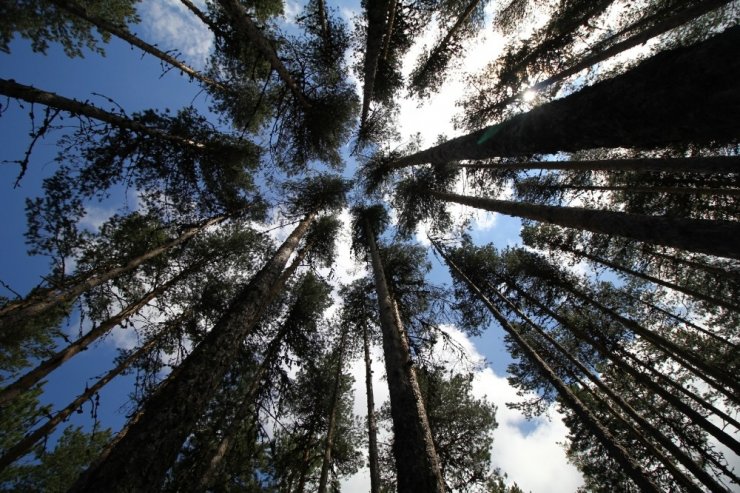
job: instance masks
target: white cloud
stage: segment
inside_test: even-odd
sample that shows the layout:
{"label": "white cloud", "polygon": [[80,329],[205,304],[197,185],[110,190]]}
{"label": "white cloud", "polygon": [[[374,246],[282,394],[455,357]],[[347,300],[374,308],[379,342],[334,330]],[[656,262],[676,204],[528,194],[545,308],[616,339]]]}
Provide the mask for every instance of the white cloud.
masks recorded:
{"label": "white cloud", "polygon": [[[202,69],[213,46],[213,35],[205,25],[180,2],[176,0],[144,0],[140,9],[144,28],[151,44],[157,44],[160,49],[166,50],[176,47],[181,52],[185,59],[185,63],[197,69]],[[200,8],[204,8],[204,1],[195,1],[196,5]]]}

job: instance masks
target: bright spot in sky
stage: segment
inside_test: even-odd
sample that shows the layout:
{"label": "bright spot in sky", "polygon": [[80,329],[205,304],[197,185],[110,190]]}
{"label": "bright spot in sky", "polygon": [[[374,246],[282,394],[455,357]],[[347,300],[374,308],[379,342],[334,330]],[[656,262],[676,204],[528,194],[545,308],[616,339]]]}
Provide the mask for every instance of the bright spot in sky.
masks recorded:
{"label": "bright spot in sky", "polygon": [[531,90],[526,90],[523,94],[522,99],[526,102],[531,102],[536,96],[536,92]]}

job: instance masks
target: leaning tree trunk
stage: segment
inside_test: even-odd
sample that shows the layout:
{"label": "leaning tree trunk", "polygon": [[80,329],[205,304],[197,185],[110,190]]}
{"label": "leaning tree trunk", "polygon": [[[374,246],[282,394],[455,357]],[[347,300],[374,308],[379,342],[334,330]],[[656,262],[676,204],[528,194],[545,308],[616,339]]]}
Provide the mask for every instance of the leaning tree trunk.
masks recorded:
{"label": "leaning tree trunk", "polygon": [[[233,446],[241,425],[248,416],[251,410],[250,406],[254,401],[259,389],[260,383],[270,365],[274,363],[274,360],[283,341],[288,332],[289,326],[284,325],[270,342],[257,371],[251,376],[252,380],[245,394],[241,400],[241,406],[209,460],[208,465],[199,482],[200,490],[205,491],[209,489],[223,460],[228,454]],[[311,246],[306,244],[297,254],[276,284],[278,286],[284,286],[303,261]]]}
{"label": "leaning tree trunk", "polygon": [[740,135],[737,124],[740,119],[740,59],[737,48],[740,44],[740,25],[697,44],[659,53],[627,73],[596,84],[564,98],[548,103],[496,125],[448,141],[444,143],[397,160],[394,168],[429,163],[442,163],[456,160],[519,156],[540,153],[570,152],[601,147],[655,148],[675,144],[716,144],[734,142]]}
{"label": "leaning tree trunk", "polygon": [[510,170],[531,170],[536,169],[574,171],[652,171],[668,173],[692,173],[715,174],[740,173],[740,156],[712,156],[708,157],[654,158],[611,159],[595,160],[561,161],[533,161],[518,163],[502,162],[498,163],[475,162],[464,164],[454,164],[459,168],[471,169]]}
{"label": "leaning tree trunk", "polygon": [[0,332],[12,329],[15,324],[24,319],[36,316],[56,306],[68,304],[85,292],[108,281],[133,270],[148,261],[157,257],[186,242],[209,227],[220,223],[227,219],[229,215],[220,215],[204,221],[196,226],[188,228],[176,238],[128,261],[125,265],[113,268],[102,272],[95,270],[92,274],[76,280],[74,284],[58,289],[51,289],[45,290],[39,295],[31,295],[26,299],[19,302],[9,304],[0,310]]}
{"label": "leaning tree trunk", "polygon": [[646,187],[626,185],[581,185],[559,184],[548,185],[536,183],[524,183],[519,185],[526,189],[529,188],[541,190],[578,191],[599,192],[604,191],[628,193],[653,194],[657,194],[661,193],[679,195],[740,196],[740,189],[734,188],[689,187],[647,186]]}
{"label": "leaning tree trunk", "polygon": [[155,288],[138,300],[128,305],[117,314],[92,329],[86,334],[53,355],[0,391],[0,406],[13,399],[21,393],[26,391],[64,363],[89,347],[92,343],[135,314],[151,301],[200,268],[203,264],[198,264],[184,270],[169,281]]}
{"label": "leaning tree trunk", "polygon": [[692,219],[661,216],[654,216],[577,207],[565,207],[534,204],[459,195],[430,189],[429,194],[443,201],[452,202],[494,212],[593,232],[623,237],[645,242],[724,257],[740,259],[740,223],[731,221]]}
{"label": "leaning tree trunk", "polygon": [[[486,111],[493,112],[504,108],[513,102],[522,99],[526,91],[541,91],[549,86],[562,81],[596,64],[634,47],[644,44],[651,39],[731,2],[733,0],[705,0],[699,4],[688,8],[655,24],[649,28],[600,51],[596,51],[589,54],[572,66],[541,81],[531,86],[526,90],[513,95],[486,109]],[[636,24],[632,29],[637,28]]]}
{"label": "leaning tree trunk", "polygon": [[203,22],[211,31],[216,37],[224,38],[225,34],[221,30],[211,19],[190,0],[180,0],[182,4]]}
{"label": "leaning tree trunk", "polygon": [[326,493],[329,472],[331,463],[334,444],[334,439],[336,431],[336,424],[340,401],[342,371],[347,333],[347,329],[342,329],[341,339],[338,348],[338,358],[334,384],[332,392],[331,402],[331,406],[326,437],[321,472],[317,493]]}
{"label": "leaning tree trunk", "polygon": [[115,24],[101,17],[88,13],[84,6],[80,5],[68,0],[48,0],[58,7],[96,26],[102,32],[107,32],[137,47],[143,51],[180,70],[191,77],[196,79],[217,90],[229,93],[229,89],[213,79],[201,73],[167,53],[150,44],[145,42],[130,32],[124,27]]}
{"label": "leaning tree trunk", "polygon": [[379,306],[384,355],[390,398],[394,437],[393,448],[397,473],[397,485],[399,493],[425,492],[434,493],[444,493],[445,486],[421,394],[403,328],[395,315],[394,303],[387,284],[383,266],[372,229],[366,220],[364,228],[366,234]]}
{"label": "leaning tree trunk", "polygon": [[48,436],[59,424],[68,419],[70,415],[98,392],[114,378],[120,374],[139,358],[151,350],[164,334],[160,333],[126,358],[96,382],[68,405],[49,419],[45,424],[28,434],[20,441],[8,449],[0,459],[0,472],[13,462],[29,452],[36,443],[44,437]]}
{"label": "leaning tree trunk", "polygon": [[529,360],[539,368],[544,376],[557,390],[561,398],[574,412],[581,420],[586,428],[593,434],[616,461],[622,466],[629,477],[640,487],[641,491],[660,492],[659,488],[649,477],[630,454],[601,422],[557,375],[549,365],[545,362],[531,345],[524,339],[520,335],[485,295],[443,250],[435,241],[434,246],[445,261],[453,274],[466,284],[473,294],[480,299],[500,325],[514,340]]}
{"label": "leaning tree trunk", "polygon": [[368,431],[368,449],[370,477],[370,493],[380,493],[380,480],[377,437],[377,422],[375,412],[374,396],[372,378],[372,364],[370,354],[370,348],[367,325],[363,323],[363,341],[365,365],[365,376],[367,403]]}
{"label": "leaning tree trunk", "polygon": [[374,84],[382,48],[383,34],[388,10],[389,0],[367,0],[367,8],[366,6],[368,20],[367,35],[367,41],[365,54],[363,84],[363,100],[361,113],[360,126],[364,125],[368,116],[370,103],[373,97],[374,89]]}
{"label": "leaning tree trunk", "polygon": [[44,91],[33,87],[17,83],[13,80],[0,79],[0,94],[11,98],[18,99],[31,103],[36,103],[66,111],[74,115],[80,115],[107,123],[116,127],[127,129],[138,133],[169,141],[175,144],[201,149],[207,147],[208,143],[197,142],[187,138],[169,133],[143,124],[138,121],[113,113],[101,109],[93,105],[64,97],[51,92]]}
{"label": "leaning tree trunk", "polygon": [[[677,482],[690,491],[701,493],[702,491],[683,471],[676,466],[672,460],[650,441],[646,437],[644,432],[639,429],[645,430],[649,436],[662,446],[689,471],[713,492],[718,493],[725,493],[725,489],[703,468],[698,465],[695,461],[662,432],[648,421],[627,402],[587,368],[581,361],[576,358],[552,336],[523,312],[520,308],[497,289],[492,288],[495,295],[504,302],[507,307],[514,312],[570,362],[584,376],[622,410],[626,416],[632,419],[637,425],[633,424],[612,407],[607,400],[597,392],[593,392],[594,396],[603,403],[612,415],[626,426],[637,440],[643,444],[650,453],[663,464]],[[579,378],[573,370],[568,370],[575,378]]]}
{"label": "leaning tree trunk", "polygon": [[[619,369],[633,378],[640,384],[659,395],[674,407],[687,416],[695,423],[731,449],[736,453],[740,454],[740,444],[734,438],[712,423],[704,416],[675,396],[673,392],[669,391],[651,379],[646,377],[643,371],[637,370],[618,356],[616,351],[610,349],[602,342],[598,340],[530,295],[510,280],[503,279],[503,282],[513,289],[544,313],[571,332],[580,340],[592,346]],[[740,424],[728,415],[694,394],[656,370],[651,365],[632,355],[626,351],[622,350],[625,356],[633,360],[647,371],[668,385],[675,391],[682,393],[740,430]]]}
{"label": "leaning tree trunk", "polygon": [[266,308],[282,288],[278,283],[289,259],[315,218],[316,213],[310,213],[302,220],[269,261],[238,294],[227,310],[204,339],[181,364],[177,377],[169,381],[151,398],[145,403],[143,414],[105,459],[80,482],[71,491],[82,492],[112,491],[117,492],[150,490],[158,487],[177,456],[181,446],[215,393],[223,377],[232,365],[240,346],[238,342],[250,334]]}
{"label": "leaning tree trunk", "polygon": [[252,20],[250,16],[238,0],[218,0],[218,3],[231,18],[234,23],[234,28],[240,35],[249,40],[268,62],[304,109],[309,109],[311,104],[278,56],[270,41],[264,36],[260,30]]}

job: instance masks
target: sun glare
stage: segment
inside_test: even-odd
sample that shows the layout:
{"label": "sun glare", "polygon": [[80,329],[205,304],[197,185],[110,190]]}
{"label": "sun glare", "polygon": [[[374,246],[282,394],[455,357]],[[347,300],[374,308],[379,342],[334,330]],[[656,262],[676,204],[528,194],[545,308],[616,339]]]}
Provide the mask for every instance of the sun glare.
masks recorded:
{"label": "sun glare", "polygon": [[531,90],[527,90],[523,93],[522,97],[525,102],[530,102],[534,100],[536,96],[536,92]]}

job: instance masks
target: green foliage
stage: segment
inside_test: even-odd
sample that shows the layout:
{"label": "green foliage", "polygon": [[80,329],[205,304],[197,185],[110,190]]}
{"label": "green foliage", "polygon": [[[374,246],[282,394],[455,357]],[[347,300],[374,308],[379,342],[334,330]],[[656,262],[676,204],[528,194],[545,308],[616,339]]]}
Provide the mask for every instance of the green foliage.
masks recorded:
{"label": "green foliage", "polygon": [[[66,55],[70,57],[83,57],[85,48],[103,55],[103,49],[98,45],[99,40],[106,42],[111,38],[109,33],[95,31],[91,24],[74,16],[47,0],[10,0],[0,5],[0,50],[10,53],[9,44],[16,35],[29,40],[34,51],[44,53],[49,49],[50,44],[59,43],[63,48]],[[139,0],[86,0],[84,6],[88,13],[101,17],[115,24],[122,25],[139,22],[140,18],[134,9]]]}
{"label": "green foliage", "polygon": [[398,221],[398,233],[406,238],[411,237],[416,231],[418,225],[423,222],[429,222],[434,233],[443,233],[451,228],[452,220],[444,202],[431,195],[430,191],[448,191],[457,179],[457,171],[454,167],[441,164],[416,170],[413,174],[398,182],[393,199],[394,206],[399,210]]}

